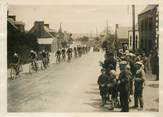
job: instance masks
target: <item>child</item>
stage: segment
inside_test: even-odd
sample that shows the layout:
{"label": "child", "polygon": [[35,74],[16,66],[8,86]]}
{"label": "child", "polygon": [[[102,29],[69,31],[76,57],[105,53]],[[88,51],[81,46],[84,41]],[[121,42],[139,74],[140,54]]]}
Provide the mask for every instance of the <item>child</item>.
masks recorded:
{"label": "child", "polygon": [[99,86],[100,94],[102,98],[102,105],[100,106],[104,106],[106,104],[107,96],[107,91],[108,87],[107,89],[108,76],[104,73],[106,73],[106,70],[105,69],[101,69],[101,74],[98,78],[98,81],[97,82]]}

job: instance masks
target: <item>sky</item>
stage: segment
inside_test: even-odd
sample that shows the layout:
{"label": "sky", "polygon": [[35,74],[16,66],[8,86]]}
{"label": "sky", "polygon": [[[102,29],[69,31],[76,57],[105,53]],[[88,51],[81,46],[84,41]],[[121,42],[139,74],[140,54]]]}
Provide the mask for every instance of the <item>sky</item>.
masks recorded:
{"label": "sky", "polygon": [[[108,20],[108,25],[110,30],[114,31],[115,25],[115,24],[119,24],[119,26],[132,26],[132,10],[131,5],[10,5],[8,6],[9,14],[12,15],[16,15],[16,20],[25,22],[25,29],[28,30],[33,26],[34,21],[43,21],[50,24],[50,28],[58,29],[59,27],[59,23],[62,23],[62,28],[67,31],[73,33],[88,33],[92,32],[95,33],[97,28],[98,33],[102,32],[106,27],[106,20]],[[136,23],[137,21],[137,14],[138,14],[147,6],[145,5],[137,5],[135,6],[136,16]]]}

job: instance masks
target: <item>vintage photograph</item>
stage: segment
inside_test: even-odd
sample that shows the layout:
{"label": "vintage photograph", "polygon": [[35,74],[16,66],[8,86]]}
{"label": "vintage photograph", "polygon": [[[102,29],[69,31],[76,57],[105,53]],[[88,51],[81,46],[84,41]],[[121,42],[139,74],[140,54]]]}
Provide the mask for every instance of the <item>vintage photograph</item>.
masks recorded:
{"label": "vintage photograph", "polygon": [[8,5],[7,12],[7,111],[10,112],[109,112],[159,112],[159,27],[159,4],[146,4],[140,5],[130,4],[128,5],[44,5]]}

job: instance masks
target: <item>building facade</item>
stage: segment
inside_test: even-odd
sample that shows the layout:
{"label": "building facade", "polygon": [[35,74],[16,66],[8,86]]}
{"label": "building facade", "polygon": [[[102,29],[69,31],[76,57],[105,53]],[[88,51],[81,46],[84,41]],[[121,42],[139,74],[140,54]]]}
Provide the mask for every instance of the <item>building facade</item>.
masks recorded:
{"label": "building facade", "polygon": [[40,46],[39,48],[42,50],[44,49],[50,51],[50,52],[54,52],[57,51],[58,47],[59,48],[58,40],[59,41],[56,37],[56,31],[55,33],[53,28],[53,30],[49,28],[49,24],[45,24],[44,21],[36,21],[35,20],[34,25],[30,30],[29,33],[30,33],[34,34],[37,38],[38,42]]}
{"label": "building facade", "polygon": [[15,28],[15,29],[20,31],[21,32],[25,32],[25,23],[21,21],[16,21],[16,16],[14,15],[8,15],[7,18],[7,22],[10,26],[11,24],[11,27]]}
{"label": "building facade", "polygon": [[116,24],[115,33],[115,44],[116,48],[123,48],[124,45],[128,45],[129,44],[128,31],[131,30],[131,27],[120,27],[118,26],[120,25]]}
{"label": "building facade", "polygon": [[140,44],[140,49],[143,50],[148,53],[151,50],[158,50],[159,44],[159,16],[158,5],[148,5],[138,16],[138,23],[139,31],[140,41],[139,46]]}

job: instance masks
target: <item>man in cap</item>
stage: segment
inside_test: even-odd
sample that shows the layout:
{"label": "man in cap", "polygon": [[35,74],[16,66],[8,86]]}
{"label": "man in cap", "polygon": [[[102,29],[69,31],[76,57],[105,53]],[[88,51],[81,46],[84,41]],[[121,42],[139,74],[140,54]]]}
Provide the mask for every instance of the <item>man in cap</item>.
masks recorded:
{"label": "man in cap", "polygon": [[145,83],[146,78],[145,77],[144,67],[143,63],[139,62],[136,62],[136,66],[135,64],[137,70],[136,73],[134,80],[134,86],[135,86],[134,90],[135,88],[134,93],[134,106],[131,108],[138,108],[138,100],[140,103],[140,110],[144,109],[143,108],[144,103],[143,100],[143,90]]}
{"label": "man in cap", "polygon": [[19,67],[20,61],[20,59],[18,54],[16,53],[14,53],[13,56],[12,61],[12,65],[13,65],[16,72],[16,75],[20,74],[19,73],[19,69],[20,65]]}

